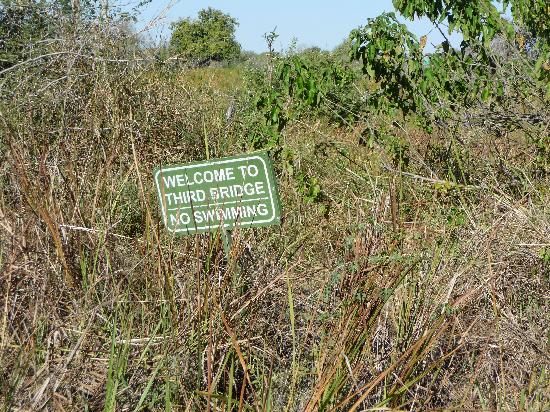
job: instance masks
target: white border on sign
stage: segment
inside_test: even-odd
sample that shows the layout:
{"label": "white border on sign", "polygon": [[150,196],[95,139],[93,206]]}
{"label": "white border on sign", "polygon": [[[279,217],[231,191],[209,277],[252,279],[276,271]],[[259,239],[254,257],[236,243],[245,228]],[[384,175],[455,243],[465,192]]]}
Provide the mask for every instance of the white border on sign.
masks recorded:
{"label": "white border on sign", "polygon": [[[163,219],[164,224],[168,231],[172,233],[184,232],[189,233],[195,232],[199,230],[221,228],[221,224],[206,226],[187,227],[180,229],[172,230],[167,223],[166,206],[161,191],[162,182],[159,182],[158,178],[160,174],[177,170],[229,163],[241,162],[253,159],[257,159],[261,161],[264,167],[268,188],[269,198],[271,202],[272,210],[272,215],[270,219],[262,220],[240,221],[238,226],[245,224],[255,223],[259,224],[272,222],[276,216],[276,209],[267,165],[264,159],[259,156],[251,156],[251,157],[232,159],[219,161],[205,161],[205,162],[166,168],[167,169],[160,168],[155,175],[155,180],[159,197],[161,204]],[[232,224],[224,223],[222,227],[228,227]]]}

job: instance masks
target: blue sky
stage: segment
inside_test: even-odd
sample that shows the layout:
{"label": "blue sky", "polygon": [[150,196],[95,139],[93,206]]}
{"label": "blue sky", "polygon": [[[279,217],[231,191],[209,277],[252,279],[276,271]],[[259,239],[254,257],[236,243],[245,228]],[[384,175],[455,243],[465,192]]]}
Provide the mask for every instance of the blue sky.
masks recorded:
{"label": "blue sky", "polygon": [[[235,35],[245,51],[266,52],[266,45],[262,35],[276,28],[279,36],[275,44],[277,51],[287,49],[293,38],[297,39],[298,48],[316,46],[330,50],[343,41],[352,29],[365,24],[368,17],[375,17],[385,11],[394,11],[391,0],[368,1],[362,0],[342,0],[338,1],[320,0],[280,0],[276,1],[218,0],[153,0],[150,4],[142,8],[136,26],[138,30],[148,27],[147,34],[152,40],[168,39],[170,35],[169,24],[181,18],[196,17],[199,10],[210,6],[228,13],[240,22]],[[428,20],[409,22],[402,19],[417,36],[428,34],[427,52],[433,50],[429,43],[440,44],[443,38]],[[455,35],[450,40],[457,46],[461,39]],[[151,20],[161,17],[151,25]]]}

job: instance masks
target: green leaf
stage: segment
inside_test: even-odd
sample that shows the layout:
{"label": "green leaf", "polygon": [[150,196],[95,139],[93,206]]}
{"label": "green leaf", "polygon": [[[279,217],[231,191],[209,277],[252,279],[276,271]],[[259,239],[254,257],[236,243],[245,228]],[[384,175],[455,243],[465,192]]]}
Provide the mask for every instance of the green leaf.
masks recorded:
{"label": "green leaf", "polygon": [[500,97],[504,96],[504,84],[501,82],[500,81],[497,87],[497,93]]}
{"label": "green leaf", "polygon": [[544,63],[546,55],[541,55],[537,60],[534,68],[534,72],[537,74],[539,73],[543,63]]}

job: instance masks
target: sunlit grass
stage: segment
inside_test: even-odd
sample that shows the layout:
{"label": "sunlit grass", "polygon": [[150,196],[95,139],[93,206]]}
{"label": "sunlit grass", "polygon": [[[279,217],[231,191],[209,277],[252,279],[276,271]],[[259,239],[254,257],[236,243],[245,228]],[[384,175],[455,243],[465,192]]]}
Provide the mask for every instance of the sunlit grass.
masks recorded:
{"label": "sunlit grass", "polygon": [[[394,138],[362,145],[359,138],[365,124],[350,129],[315,117],[294,119],[283,132],[284,155],[293,156],[293,166],[315,178],[323,192],[322,202],[306,202],[291,168],[275,163],[284,216],[281,227],[235,230],[229,257],[218,233],[173,238],[161,225],[151,174],[154,166],[238,153],[247,149],[250,115],[242,67],[160,70],[122,65],[95,65],[81,61],[81,76],[64,85],[22,71],[7,79],[22,90],[16,95],[4,93],[0,102],[1,125],[0,204],[0,403],[5,410],[92,410],[287,411],[468,409],[548,410],[548,246],[550,194],[545,176],[532,174],[530,147],[522,140],[509,151],[481,129],[471,129],[464,145],[451,140],[442,130],[436,140],[398,118],[369,117],[370,126],[388,125]],[[488,146],[496,144],[519,182],[505,177]],[[406,141],[410,145],[408,169],[394,161],[394,144]],[[59,71],[65,74],[67,61],[55,61]],[[232,118],[226,114],[231,103],[236,107]]]}

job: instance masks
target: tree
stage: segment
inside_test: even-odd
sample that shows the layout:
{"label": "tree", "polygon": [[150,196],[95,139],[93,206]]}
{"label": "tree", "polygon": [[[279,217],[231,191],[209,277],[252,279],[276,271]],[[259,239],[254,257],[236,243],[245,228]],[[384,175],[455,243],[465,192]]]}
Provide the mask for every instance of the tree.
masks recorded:
{"label": "tree", "polygon": [[[380,87],[368,94],[368,104],[375,110],[390,113],[398,111],[414,118],[430,132],[435,125],[459,124],[466,118],[471,119],[475,110],[479,119],[503,127],[516,128],[518,123],[543,124],[547,116],[541,108],[546,107],[550,94],[550,45],[547,20],[539,17],[550,9],[544,8],[544,0],[529,2],[525,0],[478,0],[474,1],[456,0],[393,0],[394,6],[406,18],[426,17],[437,27],[443,36],[445,26],[448,33],[460,32],[464,37],[459,49],[453,49],[446,38],[430,58],[429,66],[425,64],[423,49],[427,38],[419,40],[399,21],[394,13],[386,13],[368,21],[366,25],[352,31],[350,35],[351,57],[362,64],[364,73]],[[508,21],[504,16],[510,5],[514,21]],[[532,113],[526,114],[524,107],[533,107]],[[495,7],[500,3],[502,11]]]}
{"label": "tree", "polygon": [[207,64],[212,61],[225,61],[238,57],[242,48],[235,38],[235,31],[238,21],[229,15],[215,9],[209,7],[208,9],[199,11],[198,18],[194,20],[189,18],[184,19],[177,22],[172,25],[172,34],[170,45],[172,52],[188,60],[192,63],[201,66]]}
{"label": "tree", "polygon": [[[412,20],[415,16],[428,18],[431,22],[437,25],[445,20],[448,24],[448,32],[461,32],[464,38],[462,48],[473,47],[489,49],[490,42],[498,35],[504,35],[512,42],[517,39],[521,49],[525,44],[525,32],[532,40],[532,48],[537,56],[537,60],[533,68],[534,75],[545,85],[547,96],[550,96],[550,5],[548,0],[478,0],[474,1],[456,0],[393,0],[394,7],[405,17]],[[512,23],[503,18],[503,13],[510,8],[513,19]],[[501,14],[498,9],[499,4],[502,8]],[[480,49],[483,54],[486,50]]]}

